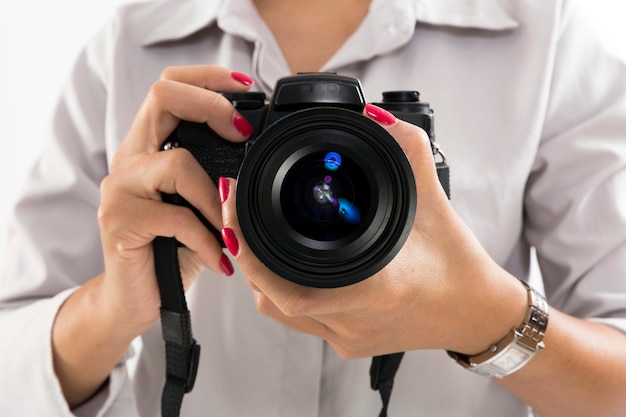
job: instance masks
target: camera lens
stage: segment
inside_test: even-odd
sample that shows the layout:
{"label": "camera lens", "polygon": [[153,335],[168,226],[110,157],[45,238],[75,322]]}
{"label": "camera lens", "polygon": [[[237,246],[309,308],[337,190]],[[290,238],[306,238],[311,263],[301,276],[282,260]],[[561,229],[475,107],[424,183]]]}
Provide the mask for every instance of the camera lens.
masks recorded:
{"label": "camera lens", "polygon": [[281,208],[286,221],[296,232],[306,238],[322,242],[335,241],[357,233],[361,224],[361,210],[366,215],[370,201],[370,192],[368,184],[364,181],[365,175],[361,168],[347,157],[344,164],[340,153],[332,151],[328,152],[322,151],[309,154],[296,162],[287,173],[280,192]]}
{"label": "camera lens", "polygon": [[280,276],[302,285],[318,287],[337,287],[353,284],[374,274],[385,266],[401,248],[410,230],[415,212],[416,194],[412,170],[402,150],[392,137],[376,123],[351,110],[317,107],[298,111],[283,117],[263,131],[247,152],[238,176],[237,197],[237,210],[242,232],[251,249],[266,266]]}

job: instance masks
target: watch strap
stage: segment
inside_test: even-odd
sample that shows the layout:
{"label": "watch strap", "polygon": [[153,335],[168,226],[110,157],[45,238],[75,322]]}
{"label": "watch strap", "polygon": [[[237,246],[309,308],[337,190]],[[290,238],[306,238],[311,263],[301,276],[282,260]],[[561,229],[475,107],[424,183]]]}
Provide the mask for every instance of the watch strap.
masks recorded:
{"label": "watch strap", "polygon": [[547,302],[544,296],[531,287],[525,282],[520,280],[527,290],[528,298],[528,307],[522,324],[516,328],[511,329],[503,338],[491,346],[485,351],[476,355],[470,355],[449,351],[448,354],[462,366],[471,371],[484,376],[502,378],[515,372],[527,364],[544,346],[543,339],[547,328],[549,315]]}

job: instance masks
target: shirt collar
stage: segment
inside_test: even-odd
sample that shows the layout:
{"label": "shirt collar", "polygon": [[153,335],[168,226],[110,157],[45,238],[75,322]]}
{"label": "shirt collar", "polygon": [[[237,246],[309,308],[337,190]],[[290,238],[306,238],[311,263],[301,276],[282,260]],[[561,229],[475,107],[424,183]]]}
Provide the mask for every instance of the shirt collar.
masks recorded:
{"label": "shirt collar", "polygon": [[417,0],[413,2],[416,21],[432,25],[462,28],[468,28],[497,31],[514,29],[518,27],[518,22],[505,7],[502,0]]}
{"label": "shirt collar", "polygon": [[[382,13],[388,16],[395,15],[404,22],[410,21],[429,25],[497,31],[515,29],[519,24],[499,0],[373,0],[370,13]],[[151,2],[142,12],[142,18],[150,23],[141,38],[144,46],[183,39],[235,13],[246,14],[252,12],[250,2],[239,0],[190,0],[186,1],[175,0],[163,2],[159,1]],[[239,27],[244,33],[239,34],[246,37],[245,27]]]}

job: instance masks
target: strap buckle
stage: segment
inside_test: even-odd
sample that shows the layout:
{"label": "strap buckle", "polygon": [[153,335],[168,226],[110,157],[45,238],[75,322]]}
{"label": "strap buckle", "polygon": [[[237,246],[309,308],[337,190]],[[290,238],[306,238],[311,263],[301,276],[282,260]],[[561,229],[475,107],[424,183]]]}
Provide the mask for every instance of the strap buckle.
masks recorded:
{"label": "strap buckle", "polygon": [[200,344],[196,343],[196,339],[192,339],[192,344],[189,348],[189,365],[187,374],[187,378],[185,388],[185,393],[191,392],[194,386],[196,380],[199,363],[201,348]]}
{"label": "strap buckle", "polygon": [[199,362],[201,347],[191,335],[191,329],[190,316],[188,311],[184,313],[178,313],[161,308],[161,316],[162,332],[166,350],[166,374],[167,378],[174,378],[185,383],[185,393],[189,393],[193,388],[196,379]]}

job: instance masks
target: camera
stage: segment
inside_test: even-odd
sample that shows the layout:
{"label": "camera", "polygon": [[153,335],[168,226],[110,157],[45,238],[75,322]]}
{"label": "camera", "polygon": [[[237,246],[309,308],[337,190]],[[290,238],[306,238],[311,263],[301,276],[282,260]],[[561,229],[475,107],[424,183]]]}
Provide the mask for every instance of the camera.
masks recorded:
{"label": "camera", "polygon": [[[255,129],[245,144],[232,143],[220,137],[205,124],[182,121],[167,139],[163,149],[184,148],[189,150],[216,183],[220,176],[237,178],[236,209],[242,232],[250,248],[267,267],[281,277],[301,285],[324,288],[339,287],[354,284],[376,273],[391,261],[404,244],[413,224],[417,199],[415,182],[410,164],[400,146],[382,126],[361,114],[366,102],[359,79],[330,73],[303,73],[278,80],[271,98],[260,92],[222,93]],[[434,140],[433,112],[428,103],[420,102],[418,91],[391,91],[383,93],[382,102],[375,104],[389,111],[399,118],[422,128],[429,134],[434,153],[440,152]],[[440,180],[448,193],[448,165],[442,159],[437,165]],[[182,197],[169,195],[165,201],[190,206]],[[191,207],[219,239],[219,233],[195,209]]]}

